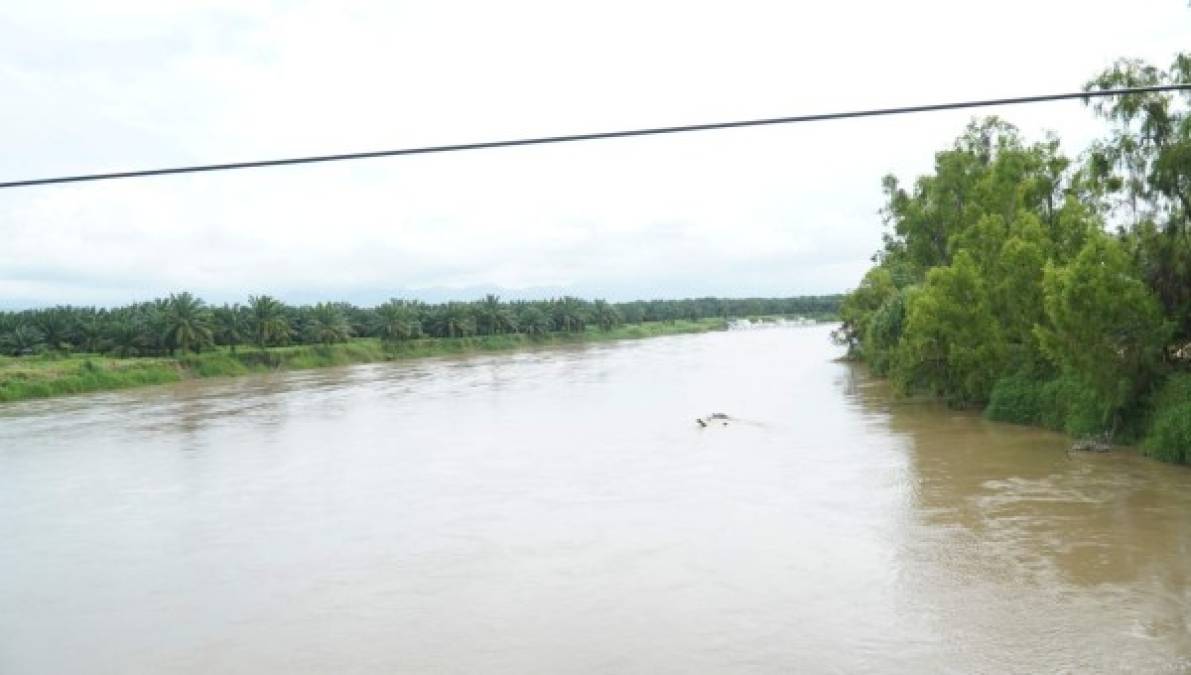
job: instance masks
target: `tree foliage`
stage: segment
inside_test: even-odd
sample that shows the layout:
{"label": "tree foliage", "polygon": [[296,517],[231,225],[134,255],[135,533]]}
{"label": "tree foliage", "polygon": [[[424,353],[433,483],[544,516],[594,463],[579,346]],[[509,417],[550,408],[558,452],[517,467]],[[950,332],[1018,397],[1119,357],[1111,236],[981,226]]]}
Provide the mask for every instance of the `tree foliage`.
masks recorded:
{"label": "tree foliage", "polygon": [[299,306],[289,305],[269,295],[249,295],[247,304],[226,304],[213,308],[189,292],[178,292],[166,298],[114,308],[74,307],[68,306],[0,313],[0,355],[24,356],[50,352],[104,353],[122,357],[154,356],[180,352],[197,352],[217,347],[235,348],[252,343],[262,350],[289,344],[330,344],[356,337],[377,338],[388,344],[425,337],[454,338],[521,333],[537,337],[554,331],[579,332],[591,327],[607,331],[621,324],[735,316],[794,315],[835,318],[842,295],[776,298],[652,300],[621,303],[567,297],[538,301],[506,301],[493,294],[477,301],[428,304],[413,300],[393,299],[371,309],[342,302],[325,302]]}
{"label": "tree foliage", "polygon": [[904,333],[899,345],[894,368],[898,382],[903,388],[926,391],[957,404],[967,404],[985,401],[997,376],[1003,368],[1006,350],[1003,333],[994,314],[986,284],[973,258],[964,251],[960,251],[953,265],[933,268],[929,273],[921,291],[910,296],[907,304]]}
{"label": "tree foliage", "polygon": [[1036,327],[1043,353],[1061,369],[1073,373],[1092,389],[1102,408],[1102,425],[1113,431],[1118,426],[1120,413],[1150,388],[1161,370],[1163,349],[1170,335],[1169,326],[1151,289],[1134,276],[1135,270],[1118,240],[1100,234],[1092,238],[1076,258],[1066,266],[1048,265],[1043,283],[1047,322]]}
{"label": "tree foliage", "polygon": [[[1076,160],[1065,156],[1055,136],[1028,143],[1013,126],[995,117],[973,121],[949,148],[936,154],[933,171],[907,185],[891,175],[882,180],[886,232],[872,268],[843,302],[837,339],[880,374],[888,374],[900,391],[934,394],[958,405],[988,405],[990,417],[1039,423],[1073,432],[1136,437],[1144,433],[1153,394],[1170,374],[1191,370],[1191,123],[1187,92],[1138,94],[1089,100],[1090,107],[1107,123],[1107,134]],[[1122,60],[1087,83],[1087,91],[1188,81],[1191,76],[1191,54],[1181,54],[1165,69],[1134,60]],[[1191,457],[1191,448],[1170,450],[1171,440],[1188,436],[1172,412],[1160,417],[1166,457]],[[1181,410],[1190,400],[1164,403],[1164,410]]]}

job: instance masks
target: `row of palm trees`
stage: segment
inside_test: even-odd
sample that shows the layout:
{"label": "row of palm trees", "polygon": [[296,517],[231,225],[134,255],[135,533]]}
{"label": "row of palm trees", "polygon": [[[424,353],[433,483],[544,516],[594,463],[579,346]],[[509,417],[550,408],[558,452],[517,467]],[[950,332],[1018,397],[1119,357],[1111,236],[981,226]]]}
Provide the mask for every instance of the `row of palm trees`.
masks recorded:
{"label": "row of palm trees", "polygon": [[569,296],[543,301],[505,301],[493,294],[478,301],[435,304],[395,299],[369,309],[342,302],[327,302],[301,306],[288,305],[269,295],[250,295],[246,304],[210,305],[187,291],[164,298],[111,309],[65,306],[16,312],[0,312],[0,354],[27,355],[50,351],[104,353],[125,357],[198,352],[220,345],[234,350],[247,344],[262,348],[291,344],[333,344],[355,337],[374,337],[389,343],[425,337],[464,337],[520,333],[536,337],[553,332],[582,332],[591,326],[606,331],[624,323],[770,314],[832,315],[838,308],[839,296],[762,299],[727,299],[711,298],[640,301],[614,304],[601,300],[588,301]]}

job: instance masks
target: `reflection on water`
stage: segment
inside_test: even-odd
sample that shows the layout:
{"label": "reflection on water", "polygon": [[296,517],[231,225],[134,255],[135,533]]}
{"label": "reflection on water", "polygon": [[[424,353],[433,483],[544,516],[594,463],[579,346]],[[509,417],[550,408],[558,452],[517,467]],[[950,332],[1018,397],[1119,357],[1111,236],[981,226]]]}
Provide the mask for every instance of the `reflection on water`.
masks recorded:
{"label": "reflection on water", "polygon": [[[824,327],[687,336],[469,358],[443,359],[217,380],[0,407],[0,673],[245,672],[971,672],[1181,671],[1191,667],[1190,522],[1191,472],[1123,454],[1067,457],[1062,437],[932,405],[893,400],[884,385],[834,358]],[[697,428],[693,419],[719,409],[742,419],[725,427]]]}

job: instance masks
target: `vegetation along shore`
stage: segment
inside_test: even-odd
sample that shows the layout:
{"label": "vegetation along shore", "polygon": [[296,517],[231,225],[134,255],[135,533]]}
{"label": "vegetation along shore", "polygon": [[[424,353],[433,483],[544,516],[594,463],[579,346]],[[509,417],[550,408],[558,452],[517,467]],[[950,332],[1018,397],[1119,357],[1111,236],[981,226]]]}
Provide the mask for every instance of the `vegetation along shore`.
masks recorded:
{"label": "vegetation along shore", "polygon": [[250,296],[246,305],[230,304],[214,307],[185,291],[157,300],[112,309],[59,307],[0,314],[0,402],[170,382],[199,377],[228,376],[282,369],[301,369],[585,341],[631,339],[723,329],[729,317],[798,316],[826,319],[836,317],[842,295],[786,298],[660,300],[612,303],[567,297],[552,300],[505,302],[492,294],[477,302],[432,304],[396,299],[370,309],[338,302],[293,307],[269,296]]}
{"label": "vegetation along shore", "polygon": [[[838,341],[903,392],[936,395],[956,406],[981,406],[992,419],[1047,426],[1078,437],[1139,444],[1146,454],[1168,462],[1191,462],[1191,125],[1187,92],[1134,94],[1090,103],[1108,128],[1104,137],[1076,159],[1064,155],[1055,136],[1031,144],[1011,125],[993,117],[973,122],[951,147],[936,154],[933,173],[905,186],[892,176],[884,178],[886,234],[871,269],[842,305]],[[1124,59],[1086,85],[1091,90],[1191,81],[1191,53],[1185,53],[1166,69]]]}

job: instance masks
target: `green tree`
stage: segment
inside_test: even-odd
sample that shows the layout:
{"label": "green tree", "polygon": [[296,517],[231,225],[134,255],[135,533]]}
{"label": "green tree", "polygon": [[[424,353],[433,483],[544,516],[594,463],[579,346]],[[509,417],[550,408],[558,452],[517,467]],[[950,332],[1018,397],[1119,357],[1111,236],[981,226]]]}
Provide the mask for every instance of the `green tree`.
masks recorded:
{"label": "green tree", "polygon": [[117,357],[126,358],[142,355],[149,350],[149,341],[147,337],[147,331],[142,322],[126,312],[120,312],[105,328],[103,342],[104,350]]}
{"label": "green tree", "polygon": [[320,343],[326,345],[347,341],[352,336],[352,329],[340,308],[331,303],[318,303],[311,309],[306,327],[306,337],[308,341]]}
{"label": "green tree", "polygon": [[[1175,322],[1175,335],[1182,343],[1191,339],[1191,115],[1186,104],[1191,103],[1191,93],[1150,92],[1101,98],[1089,102],[1095,111],[1112,125],[1108,138],[1095,144],[1079,177],[1082,194],[1128,224],[1132,249],[1143,279],[1154,290],[1168,314]],[[1191,53],[1179,53],[1167,70],[1135,59],[1122,59],[1086,84],[1088,91],[1187,82],[1191,77]]]}
{"label": "green tree", "polygon": [[557,329],[568,332],[580,332],[584,331],[589,317],[583,302],[577,298],[569,296],[564,297],[553,302],[553,324]]}
{"label": "green tree", "polygon": [[74,324],[72,341],[80,351],[93,353],[102,350],[105,318],[93,311],[80,313]]}
{"label": "green tree", "polygon": [[871,315],[875,312],[889,299],[897,296],[898,290],[890,270],[883,266],[877,266],[868,271],[858,287],[844,298],[840,308],[841,326],[833,334],[833,338],[837,343],[848,347],[850,356],[860,355],[864,339],[864,331]]}
{"label": "green tree", "polygon": [[267,295],[249,296],[249,305],[250,325],[255,344],[262,350],[271,345],[286,343],[291,335],[291,329],[289,321],[285,315],[285,307],[277,300]]}
{"label": "green tree", "polygon": [[452,302],[440,311],[435,323],[437,327],[439,335],[443,337],[467,337],[475,334],[477,329],[476,322],[469,304]]}
{"label": "green tree", "polygon": [[420,332],[420,326],[415,309],[409,304],[395,298],[376,308],[375,313],[376,324],[375,329],[382,341],[390,343],[417,336]]}
{"label": "green tree", "polygon": [[170,295],[162,313],[165,325],[165,331],[162,337],[163,342],[171,354],[175,350],[199,352],[202,348],[210,345],[214,337],[210,326],[211,316],[203,301],[195,297],[188,291]]}
{"label": "green tree", "polygon": [[904,332],[906,309],[910,296],[919,290],[920,286],[909,286],[887,297],[877,309],[869,314],[864,322],[864,358],[876,375],[888,375]]}
{"label": "green tree", "polygon": [[70,342],[69,337],[73,327],[72,308],[66,307],[56,307],[37,312],[34,325],[42,336],[42,340],[49,349],[59,351],[70,349]]}
{"label": "green tree", "polygon": [[607,331],[623,323],[623,318],[617,309],[602,299],[596,299],[592,305],[592,317],[594,322],[599,326],[601,330]]}
{"label": "green tree", "polygon": [[994,383],[1004,367],[1006,350],[1003,336],[984,281],[973,258],[965,251],[960,251],[951,266],[935,268],[928,273],[926,282],[920,291],[910,295],[907,300],[904,336],[898,350],[893,371],[894,381],[901,389],[909,391],[921,390],[941,397],[958,406],[986,402]]}
{"label": "green tree", "polygon": [[518,320],[518,324],[523,332],[531,336],[541,336],[551,331],[553,327],[550,317],[538,307],[530,305],[521,311]]}
{"label": "green tree", "polygon": [[1170,333],[1170,327],[1154,294],[1138,277],[1120,242],[1106,235],[1092,237],[1074,260],[1065,266],[1048,265],[1044,273],[1043,288],[1048,325],[1038,327],[1037,333],[1043,351],[1060,368],[1075,375],[1090,386],[1100,403],[1103,428],[1111,435],[1120,424],[1122,411],[1138,402],[1139,397],[1152,386],[1161,371],[1163,350]]}
{"label": "green tree", "polygon": [[214,335],[217,342],[230,347],[232,354],[236,352],[237,347],[251,337],[251,327],[248,312],[239,304],[229,305],[225,303],[222,307],[214,310],[213,315],[215,327]]}
{"label": "green tree", "polygon": [[501,303],[499,295],[488,294],[478,304],[475,318],[479,332],[483,334],[493,335],[516,331],[516,322],[510,310]]}
{"label": "green tree", "polygon": [[0,350],[11,356],[19,356],[33,354],[43,350],[46,346],[43,333],[36,327],[30,324],[23,323],[16,326],[9,332],[0,335]]}

